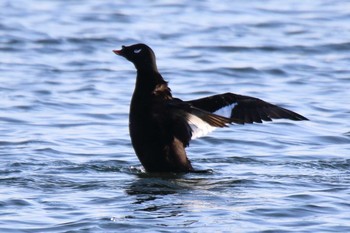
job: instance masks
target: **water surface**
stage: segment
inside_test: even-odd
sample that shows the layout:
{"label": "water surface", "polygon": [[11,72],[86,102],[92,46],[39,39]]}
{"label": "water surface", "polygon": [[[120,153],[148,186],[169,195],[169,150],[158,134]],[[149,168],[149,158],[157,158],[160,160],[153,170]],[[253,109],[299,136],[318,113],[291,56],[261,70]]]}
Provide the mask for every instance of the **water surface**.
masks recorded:
{"label": "water surface", "polygon": [[[44,0],[40,1],[2,0],[0,4],[2,10],[0,17],[0,232],[138,232],[147,230],[151,232],[349,232],[350,162],[349,90],[350,86],[350,26],[349,3],[345,1],[235,1],[201,1],[197,2],[175,1],[82,1]],[[213,170],[204,174],[148,174],[143,172],[131,146],[128,131],[128,111],[135,80],[133,64],[115,55],[110,51],[137,42],[148,43],[157,54],[159,70],[169,82],[175,96],[187,100],[224,92],[231,92],[254,96],[291,109],[309,118],[309,122],[276,121],[272,123],[238,126],[217,130],[205,137],[192,142],[188,154],[195,168]]]}

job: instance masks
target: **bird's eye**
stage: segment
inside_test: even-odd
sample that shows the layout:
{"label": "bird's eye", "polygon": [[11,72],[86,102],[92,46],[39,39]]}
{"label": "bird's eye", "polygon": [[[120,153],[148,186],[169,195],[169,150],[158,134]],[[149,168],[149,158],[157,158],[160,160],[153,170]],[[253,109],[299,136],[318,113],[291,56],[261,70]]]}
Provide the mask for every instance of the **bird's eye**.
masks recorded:
{"label": "bird's eye", "polygon": [[136,54],[140,53],[142,49],[135,49],[134,52]]}

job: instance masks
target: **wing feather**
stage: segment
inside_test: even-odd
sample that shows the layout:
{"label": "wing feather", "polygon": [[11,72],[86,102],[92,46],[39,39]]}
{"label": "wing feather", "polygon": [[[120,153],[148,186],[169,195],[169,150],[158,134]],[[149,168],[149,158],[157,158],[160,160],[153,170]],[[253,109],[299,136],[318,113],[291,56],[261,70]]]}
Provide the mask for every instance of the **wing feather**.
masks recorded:
{"label": "wing feather", "polygon": [[235,93],[225,93],[186,102],[191,105],[198,108],[226,117],[231,118],[231,122],[240,124],[245,123],[261,123],[264,121],[270,121],[273,119],[287,119],[299,121],[300,120],[309,120],[301,115],[297,113],[270,103],[264,101],[260,99],[248,96],[233,94]]}

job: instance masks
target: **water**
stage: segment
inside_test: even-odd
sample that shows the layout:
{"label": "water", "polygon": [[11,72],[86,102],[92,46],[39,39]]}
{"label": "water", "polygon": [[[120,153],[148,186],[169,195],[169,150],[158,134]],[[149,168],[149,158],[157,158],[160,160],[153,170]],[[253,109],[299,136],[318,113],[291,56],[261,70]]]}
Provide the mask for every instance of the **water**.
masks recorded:
{"label": "water", "polygon": [[[136,1],[125,1],[1,0],[0,21],[0,232],[138,232],[146,230],[150,232],[350,232],[350,156],[349,93],[350,83],[350,18],[348,1],[219,1]],[[169,82],[175,96],[187,100],[228,91],[258,97],[291,109],[311,119],[310,122],[277,121],[272,123],[238,126],[217,130],[208,136],[192,142],[187,154],[197,169],[213,169],[209,174],[147,174],[143,172],[131,146],[128,131],[128,108],[135,81],[135,71],[131,63],[113,54],[111,50],[136,42],[148,43],[156,52],[160,71]]]}

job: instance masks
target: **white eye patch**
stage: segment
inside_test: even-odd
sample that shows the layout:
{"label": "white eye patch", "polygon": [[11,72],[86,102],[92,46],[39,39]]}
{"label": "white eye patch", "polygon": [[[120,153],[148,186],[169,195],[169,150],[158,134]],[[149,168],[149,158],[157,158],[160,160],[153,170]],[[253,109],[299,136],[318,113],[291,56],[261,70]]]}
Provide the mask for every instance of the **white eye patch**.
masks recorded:
{"label": "white eye patch", "polygon": [[142,49],[135,49],[133,52],[136,54],[140,53]]}

